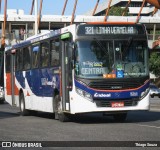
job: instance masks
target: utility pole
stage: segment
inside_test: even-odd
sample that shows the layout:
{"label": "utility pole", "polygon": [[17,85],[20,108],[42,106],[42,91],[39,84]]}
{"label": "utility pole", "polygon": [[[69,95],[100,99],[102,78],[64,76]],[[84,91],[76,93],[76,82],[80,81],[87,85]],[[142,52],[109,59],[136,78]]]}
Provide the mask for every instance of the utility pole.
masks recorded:
{"label": "utility pole", "polygon": [[96,11],[100,0],[97,0],[97,2],[93,11],[92,15],[93,17]]}
{"label": "utility pole", "polygon": [[0,0],[0,13],[1,11],[1,6],[2,0]]}
{"label": "utility pole", "polygon": [[35,35],[39,34],[38,33],[38,0],[35,0]]}
{"label": "utility pole", "polygon": [[2,36],[1,45],[1,49],[4,50],[5,46],[5,37],[6,23],[6,19],[7,13],[6,15],[7,9],[7,0],[5,0],[4,9],[4,20],[2,28]]}
{"label": "utility pole", "polygon": [[138,23],[140,18],[140,14],[141,14],[143,8],[146,1],[147,0],[143,0],[143,2],[138,15],[136,21],[136,23]]}
{"label": "utility pole", "polygon": [[63,16],[65,11],[68,0],[66,0],[63,8],[62,15]]}
{"label": "utility pole", "polygon": [[127,10],[129,5],[130,5],[131,1],[132,0],[129,0],[127,4],[123,13],[122,12],[122,16],[124,16]]}
{"label": "utility pole", "polygon": [[75,13],[78,0],[75,0],[74,8],[72,14],[71,25],[72,25],[74,21],[74,17]]}
{"label": "utility pole", "polygon": [[43,0],[41,0],[40,5],[38,17],[38,27],[37,27],[39,30],[41,16],[42,8]]}
{"label": "utility pole", "polygon": [[106,13],[104,18],[104,22],[107,22],[107,15],[108,17],[110,7],[112,0],[110,0],[108,3],[108,8],[106,9]]}
{"label": "utility pole", "polygon": [[33,12],[34,4],[35,0],[32,0],[32,5],[30,13],[31,16]]}

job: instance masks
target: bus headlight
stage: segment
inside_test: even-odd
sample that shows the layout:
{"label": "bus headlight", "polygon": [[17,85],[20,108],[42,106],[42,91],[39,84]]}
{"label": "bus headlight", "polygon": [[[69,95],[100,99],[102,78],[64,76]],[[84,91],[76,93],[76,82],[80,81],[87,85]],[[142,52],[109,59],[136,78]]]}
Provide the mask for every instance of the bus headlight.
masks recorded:
{"label": "bus headlight", "polygon": [[90,94],[87,92],[78,88],[76,88],[76,92],[81,96],[91,101],[92,101],[92,97],[91,94]]}
{"label": "bus headlight", "polygon": [[148,93],[149,92],[149,88],[148,87],[145,91],[141,92],[141,99],[145,97]]}

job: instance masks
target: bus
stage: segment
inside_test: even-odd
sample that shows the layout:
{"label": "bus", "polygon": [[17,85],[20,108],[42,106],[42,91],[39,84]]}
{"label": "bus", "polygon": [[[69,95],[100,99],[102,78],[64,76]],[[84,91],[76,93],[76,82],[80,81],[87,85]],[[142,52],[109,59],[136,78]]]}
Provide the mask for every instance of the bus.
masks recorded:
{"label": "bus", "polygon": [[95,22],[72,25],[53,31],[49,31],[48,33],[34,36],[21,43],[13,45],[5,50],[4,61],[4,89],[6,101],[10,104],[20,108],[21,115],[26,115],[33,111],[39,111],[53,113],[55,118],[63,122],[78,114],[87,113],[98,113],[112,115],[115,120],[120,121],[125,121],[129,111],[143,110],[149,110],[149,87],[150,81],[149,76],[148,57],[149,55],[146,29],[143,24],[137,24],[130,22],[113,23]]}

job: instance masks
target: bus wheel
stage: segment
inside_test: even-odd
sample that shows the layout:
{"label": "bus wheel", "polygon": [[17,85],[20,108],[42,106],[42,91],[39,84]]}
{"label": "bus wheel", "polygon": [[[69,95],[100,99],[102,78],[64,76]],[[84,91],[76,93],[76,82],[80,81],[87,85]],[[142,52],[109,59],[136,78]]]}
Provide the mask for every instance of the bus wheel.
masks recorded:
{"label": "bus wheel", "polygon": [[20,105],[19,103],[20,107],[20,115],[23,116],[28,115],[29,114],[28,110],[25,109],[25,105],[24,96],[22,92],[20,95],[20,101],[19,99]]}
{"label": "bus wheel", "polygon": [[127,117],[127,113],[119,113],[121,114],[116,114],[113,116],[116,121],[120,122],[124,122],[125,121]]}
{"label": "bus wheel", "polygon": [[61,102],[60,97],[61,96],[57,95],[55,97],[55,108],[54,106],[55,110],[55,119],[59,119],[59,121],[64,122],[69,121],[68,114],[63,112],[62,109],[62,100]]}
{"label": "bus wheel", "polygon": [[0,99],[0,104],[4,104],[5,100],[4,98],[2,99]]}

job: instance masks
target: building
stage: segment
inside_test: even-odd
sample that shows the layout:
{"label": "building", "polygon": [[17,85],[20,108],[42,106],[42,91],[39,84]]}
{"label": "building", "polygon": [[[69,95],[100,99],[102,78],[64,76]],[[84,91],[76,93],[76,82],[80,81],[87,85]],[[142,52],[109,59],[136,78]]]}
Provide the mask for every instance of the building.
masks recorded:
{"label": "building", "polygon": [[[131,0],[129,7],[128,6],[129,11],[130,12],[128,12],[130,16],[137,16],[139,12],[143,2],[143,0]],[[109,1],[110,0],[106,1],[100,4],[99,5],[95,13],[95,16],[104,16],[106,12],[106,8],[108,8],[108,5]],[[141,16],[151,16],[154,10],[154,6],[150,5],[149,3],[145,3],[143,9],[141,13]],[[111,7],[118,7],[125,8],[128,3],[128,0],[112,0],[111,5]],[[89,11],[86,13],[84,14],[87,15],[92,15],[94,8],[93,9]],[[154,14],[157,15],[158,15],[158,13]]]}

